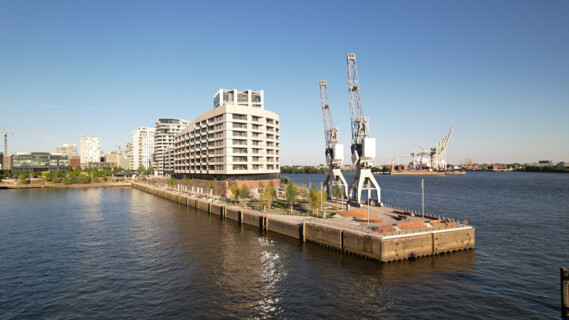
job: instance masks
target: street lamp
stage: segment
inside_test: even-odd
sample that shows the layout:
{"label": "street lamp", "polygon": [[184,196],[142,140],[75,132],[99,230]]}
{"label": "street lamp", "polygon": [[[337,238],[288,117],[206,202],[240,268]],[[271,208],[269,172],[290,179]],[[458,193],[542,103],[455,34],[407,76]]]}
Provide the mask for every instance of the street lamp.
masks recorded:
{"label": "street lamp", "polygon": [[422,217],[424,218],[425,211],[424,210],[424,179],[421,179],[422,196]]}
{"label": "street lamp", "polygon": [[323,184],[324,183],[320,182],[321,188],[320,187],[321,199],[321,212],[322,218],[325,218],[325,214],[323,208]]}
{"label": "street lamp", "polygon": [[367,223],[369,227],[370,213],[370,201],[369,192],[368,194],[367,205],[368,212]]}

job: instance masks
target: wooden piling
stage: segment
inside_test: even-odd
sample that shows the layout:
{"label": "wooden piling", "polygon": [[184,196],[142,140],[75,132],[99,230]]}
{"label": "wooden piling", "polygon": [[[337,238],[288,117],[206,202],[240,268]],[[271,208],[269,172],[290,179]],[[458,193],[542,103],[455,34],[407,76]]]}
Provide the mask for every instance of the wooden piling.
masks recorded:
{"label": "wooden piling", "polygon": [[561,295],[561,304],[562,318],[565,319],[569,319],[569,269],[566,267],[561,267],[560,270]]}

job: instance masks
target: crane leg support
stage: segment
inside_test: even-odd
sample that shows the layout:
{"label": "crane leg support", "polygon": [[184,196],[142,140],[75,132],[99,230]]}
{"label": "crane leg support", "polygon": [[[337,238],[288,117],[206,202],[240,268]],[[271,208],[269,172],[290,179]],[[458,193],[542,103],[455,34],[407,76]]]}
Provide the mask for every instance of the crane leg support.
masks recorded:
{"label": "crane leg support", "polygon": [[[357,203],[362,203],[361,197],[362,191],[366,190],[368,198],[375,202],[379,204],[381,203],[381,190],[375,178],[372,173],[370,168],[364,168],[358,167],[356,171],[356,175],[350,184],[349,189],[350,200]],[[376,189],[376,198],[372,197],[372,190]]]}
{"label": "crane leg support", "polygon": [[332,191],[335,184],[340,184],[341,187],[343,192],[343,196],[347,198],[348,192],[348,185],[340,169],[338,168],[329,168],[329,173],[325,180],[324,185],[326,189],[327,194],[329,197],[332,195]]}

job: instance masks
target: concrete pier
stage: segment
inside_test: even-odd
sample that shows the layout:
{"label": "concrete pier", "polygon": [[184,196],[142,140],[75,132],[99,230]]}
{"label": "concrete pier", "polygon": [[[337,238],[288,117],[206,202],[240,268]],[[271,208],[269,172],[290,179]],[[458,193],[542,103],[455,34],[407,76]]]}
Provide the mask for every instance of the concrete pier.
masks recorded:
{"label": "concrete pier", "polygon": [[[325,219],[264,213],[249,209],[217,202],[207,199],[199,199],[186,194],[171,190],[160,189],[154,186],[133,182],[132,187],[176,202],[212,214],[219,215],[221,219],[233,220],[241,224],[251,225],[260,229],[284,235],[307,242],[311,242],[325,247],[365,258],[386,262],[417,258],[475,248],[475,228],[466,224],[462,225],[442,226],[438,220],[430,221],[424,218],[412,217],[411,221],[392,225],[378,226],[375,232],[371,229],[352,222],[332,221]],[[565,302],[569,308],[569,298],[565,295]],[[567,293],[567,278],[564,289]]]}

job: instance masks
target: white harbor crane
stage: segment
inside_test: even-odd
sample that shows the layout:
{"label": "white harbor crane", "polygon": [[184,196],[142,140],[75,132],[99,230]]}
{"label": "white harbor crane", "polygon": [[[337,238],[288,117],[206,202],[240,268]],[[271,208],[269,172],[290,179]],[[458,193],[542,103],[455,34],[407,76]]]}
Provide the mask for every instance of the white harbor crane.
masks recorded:
{"label": "white harbor crane", "polygon": [[344,145],[339,143],[339,129],[333,125],[333,122],[328,95],[327,84],[323,79],[320,83],[321,106],[322,107],[326,147],[325,151],[326,159],[329,169],[324,185],[326,192],[329,197],[331,196],[334,184],[339,184],[342,189],[343,197],[347,197],[348,193],[348,185],[341,171],[341,166],[343,162],[344,150]]}
{"label": "white harbor crane", "polygon": [[[348,80],[349,102],[351,117],[352,140],[351,151],[353,164],[356,166],[356,173],[352,181],[349,186],[349,196],[352,202],[361,203],[362,192],[367,192],[368,203],[375,202],[381,205],[381,194],[379,185],[376,180],[371,171],[376,153],[376,149],[375,138],[369,138],[369,118],[363,117],[363,109],[360,98],[359,86],[356,63],[356,56],[352,53],[348,53],[347,57],[348,71]],[[371,192],[375,190],[375,199]]]}
{"label": "white harbor crane", "polygon": [[[439,171],[446,170],[446,149],[451,135],[453,131],[453,127],[451,127],[449,133],[431,149],[431,169]],[[445,157],[442,157],[444,153]]]}
{"label": "white harbor crane", "polygon": [[417,168],[417,166],[422,166],[423,162],[423,155],[431,158],[429,164],[431,170],[442,171],[446,170],[446,149],[451,135],[453,131],[453,127],[452,126],[449,132],[441,141],[439,141],[436,145],[430,149],[422,149],[420,146],[418,150],[419,151],[410,153],[408,156],[412,157],[412,163],[414,168]]}

